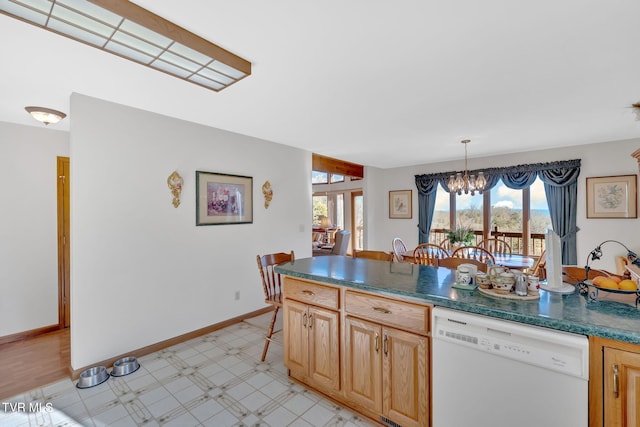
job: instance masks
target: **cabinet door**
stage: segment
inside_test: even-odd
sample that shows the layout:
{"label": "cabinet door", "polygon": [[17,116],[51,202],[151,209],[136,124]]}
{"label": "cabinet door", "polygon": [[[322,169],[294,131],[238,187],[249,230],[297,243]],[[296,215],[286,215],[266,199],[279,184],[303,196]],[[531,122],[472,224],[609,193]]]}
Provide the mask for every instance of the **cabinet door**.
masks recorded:
{"label": "cabinet door", "polygon": [[309,347],[309,376],[314,383],[319,387],[330,390],[340,390],[339,347],[339,316],[337,312],[313,307],[309,307],[308,312],[309,316],[308,321]]}
{"label": "cabinet door", "polygon": [[284,356],[284,361],[285,365],[290,371],[291,375],[297,378],[302,378],[306,377],[308,369],[308,360],[309,356],[308,349],[308,336],[307,332],[308,316],[306,305],[292,300],[287,300],[283,309]]}
{"label": "cabinet door", "polygon": [[614,426],[627,427],[635,427],[640,425],[640,405],[637,400],[640,395],[640,354],[604,347],[604,427]]}
{"label": "cabinet door", "polygon": [[383,414],[388,418],[404,427],[413,426],[427,426],[429,410],[428,379],[428,338],[389,328],[383,328]]}
{"label": "cabinet door", "polygon": [[381,375],[382,371],[381,350],[381,326],[357,319],[347,317],[345,323],[345,357],[346,362],[345,371],[345,392],[348,400],[379,413],[382,411],[382,386]]}

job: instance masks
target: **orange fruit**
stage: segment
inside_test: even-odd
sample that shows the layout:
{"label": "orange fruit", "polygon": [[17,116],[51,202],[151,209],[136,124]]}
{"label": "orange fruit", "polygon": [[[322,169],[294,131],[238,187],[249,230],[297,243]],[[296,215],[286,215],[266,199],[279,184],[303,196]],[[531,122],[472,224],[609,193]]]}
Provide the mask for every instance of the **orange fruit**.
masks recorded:
{"label": "orange fruit", "polygon": [[605,279],[598,281],[600,282],[595,285],[602,288],[614,289],[618,289],[618,284],[614,281],[610,279],[606,278]]}
{"label": "orange fruit", "polygon": [[605,276],[597,276],[593,278],[592,281],[594,285],[599,285],[602,280],[606,280],[608,278]]}
{"label": "orange fruit", "polygon": [[625,279],[627,280],[622,280],[618,285],[620,290],[636,290],[638,289],[637,284],[633,281],[629,279]]}
{"label": "orange fruit", "polygon": [[612,276],[608,277],[608,278],[614,281],[619,284],[623,279],[621,277],[615,276]]}

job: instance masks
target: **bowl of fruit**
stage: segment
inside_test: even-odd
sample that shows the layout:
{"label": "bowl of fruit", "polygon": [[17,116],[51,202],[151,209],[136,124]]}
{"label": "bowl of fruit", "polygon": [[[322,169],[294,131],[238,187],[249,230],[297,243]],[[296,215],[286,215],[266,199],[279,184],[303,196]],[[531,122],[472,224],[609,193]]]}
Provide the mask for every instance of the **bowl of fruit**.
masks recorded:
{"label": "bowl of fruit", "polygon": [[638,284],[632,280],[628,279],[623,279],[619,277],[615,276],[595,276],[591,281],[596,288],[611,292],[626,293],[635,293],[640,291]]}

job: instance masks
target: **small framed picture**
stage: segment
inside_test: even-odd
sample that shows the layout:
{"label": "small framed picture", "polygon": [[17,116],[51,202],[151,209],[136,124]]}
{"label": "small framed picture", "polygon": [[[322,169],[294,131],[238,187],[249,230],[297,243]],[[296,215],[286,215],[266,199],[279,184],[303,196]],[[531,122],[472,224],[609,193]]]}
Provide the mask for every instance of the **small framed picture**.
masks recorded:
{"label": "small framed picture", "polygon": [[252,192],[252,177],[200,171],[196,171],[196,226],[251,223],[253,222]]}
{"label": "small framed picture", "polygon": [[620,176],[592,177],[586,178],[586,186],[587,218],[637,218],[637,175],[622,175]]}
{"label": "small framed picture", "polygon": [[396,190],[394,191],[389,191],[389,218],[396,219],[412,219],[412,190]]}

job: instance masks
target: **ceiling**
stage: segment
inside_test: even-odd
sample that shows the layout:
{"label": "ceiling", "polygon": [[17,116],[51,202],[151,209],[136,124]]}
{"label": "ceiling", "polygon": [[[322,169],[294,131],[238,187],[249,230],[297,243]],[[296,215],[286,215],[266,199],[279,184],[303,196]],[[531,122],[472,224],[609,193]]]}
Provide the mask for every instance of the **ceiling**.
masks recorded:
{"label": "ceiling", "polygon": [[74,114],[68,110],[70,93],[78,93],[371,166],[387,168],[459,159],[465,154],[461,139],[470,139],[469,158],[540,149],[636,138],[640,137],[640,125],[631,109],[631,104],[640,101],[640,2],[636,0],[545,0],[521,2],[506,0],[338,0],[255,0],[233,1],[205,0],[135,0],[137,4],[253,62],[252,75],[222,91],[216,93],[0,14],[2,69],[0,83],[0,120],[41,127],[23,110],[26,105],[37,105],[66,111],[70,116],[50,129],[68,130]]}

